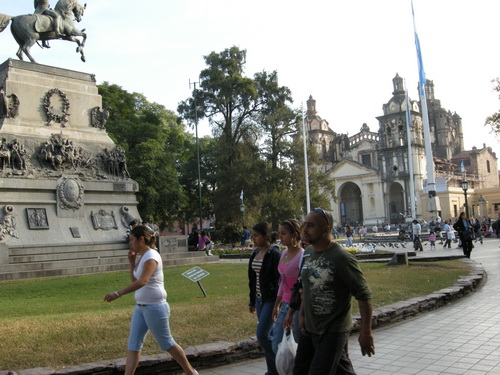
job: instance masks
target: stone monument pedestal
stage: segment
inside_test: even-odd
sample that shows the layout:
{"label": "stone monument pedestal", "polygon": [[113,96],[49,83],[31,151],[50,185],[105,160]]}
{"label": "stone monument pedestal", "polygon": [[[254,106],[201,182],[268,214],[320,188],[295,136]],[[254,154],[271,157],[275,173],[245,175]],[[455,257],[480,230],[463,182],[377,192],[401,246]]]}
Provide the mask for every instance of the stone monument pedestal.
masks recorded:
{"label": "stone monument pedestal", "polygon": [[32,273],[37,270],[58,269],[52,274],[69,274],[101,271],[120,268],[119,264],[126,263],[127,250],[126,231],[131,220],[138,218],[136,193],[140,187],[129,176],[123,151],[117,148],[104,129],[109,111],[101,109],[102,101],[93,75],[79,72],[15,60],[9,60],[0,65],[0,274],[10,274],[5,279],[16,279],[16,272]]}

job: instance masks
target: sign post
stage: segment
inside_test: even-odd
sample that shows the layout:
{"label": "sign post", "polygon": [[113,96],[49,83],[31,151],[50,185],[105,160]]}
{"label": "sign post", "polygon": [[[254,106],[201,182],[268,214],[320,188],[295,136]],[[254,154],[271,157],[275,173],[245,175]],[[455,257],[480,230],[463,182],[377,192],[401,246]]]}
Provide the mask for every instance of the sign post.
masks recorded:
{"label": "sign post", "polygon": [[209,275],[210,273],[204,270],[197,266],[196,266],[182,273],[183,276],[190,280],[194,282],[197,282],[205,298],[207,295],[203,287],[200,282],[200,280]]}

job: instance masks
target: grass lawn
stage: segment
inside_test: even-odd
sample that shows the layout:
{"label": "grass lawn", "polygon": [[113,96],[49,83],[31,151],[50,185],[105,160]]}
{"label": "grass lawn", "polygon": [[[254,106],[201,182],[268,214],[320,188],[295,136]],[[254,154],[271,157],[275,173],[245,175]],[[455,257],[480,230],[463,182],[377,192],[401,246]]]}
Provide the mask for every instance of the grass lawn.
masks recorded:
{"label": "grass lawn", "polygon": [[[16,370],[35,367],[61,368],[69,365],[125,357],[129,324],[134,304],[133,294],[126,295],[112,303],[103,302],[104,294],[129,284],[128,271],[104,274],[8,282],[0,282],[0,370]],[[182,266],[165,269],[165,283],[172,312],[171,325],[174,338],[183,347],[221,340],[235,342],[254,335],[256,318],[248,312],[248,286],[245,263],[229,264],[208,264],[201,266],[211,274],[200,282],[208,294],[205,299],[198,285],[185,278],[180,274],[193,266]],[[384,264],[361,264],[373,293],[373,306],[377,307],[429,293],[453,284],[459,276],[469,273],[469,265],[458,261],[444,261],[431,263],[416,263],[406,267],[389,267]],[[161,352],[149,334],[143,351],[145,355]]]}

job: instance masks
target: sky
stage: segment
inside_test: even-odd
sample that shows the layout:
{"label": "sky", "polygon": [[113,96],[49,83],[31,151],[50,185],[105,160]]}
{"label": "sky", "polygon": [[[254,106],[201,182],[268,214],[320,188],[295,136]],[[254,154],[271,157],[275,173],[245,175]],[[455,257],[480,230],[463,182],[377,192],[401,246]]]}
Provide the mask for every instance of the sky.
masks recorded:
{"label": "sky", "polygon": [[[143,93],[150,102],[156,102],[175,112],[178,104],[190,96],[189,81],[196,81],[205,64],[203,57],[213,51],[220,52],[234,45],[247,50],[246,76],[262,71],[278,71],[279,84],[291,88],[295,107],[305,106],[310,94],[316,99],[318,115],[329,122],[331,129],[338,133],[356,134],[366,122],[372,131],[378,131],[377,116],[383,115],[382,106],[392,98],[392,80],[397,73],[405,79],[411,99],[417,99],[418,72],[410,0],[354,0],[348,1],[326,0],[255,0],[251,2],[235,0],[86,0],[87,6],[84,17],[77,27],[86,30],[88,38],[85,50],[87,62],[81,62],[73,44],[65,41],[52,41],[49,51],[33,46],[32,54],[38,63],[95,74],[98,83],[107,82],[120,85],[125,91]],[[500,57],[498,21],[500,0],[414,0],[417,31],[420,39],[426,78],[434,81],[435,95],[445,109],[458,113],[462,118],[465,148],[490,146],[500,159],[500,141],[484,126],[485,118],[499,110],[500,101],[491,81],[500,75]],[[0,13],[13,16],[33,12],[33,0],[0,0]],[[7,28],[0,36],[0,63],[9,58],[16,58],[17,45]],[[201,122],[199,129],[201,135],[210,135],[209,123]]]}

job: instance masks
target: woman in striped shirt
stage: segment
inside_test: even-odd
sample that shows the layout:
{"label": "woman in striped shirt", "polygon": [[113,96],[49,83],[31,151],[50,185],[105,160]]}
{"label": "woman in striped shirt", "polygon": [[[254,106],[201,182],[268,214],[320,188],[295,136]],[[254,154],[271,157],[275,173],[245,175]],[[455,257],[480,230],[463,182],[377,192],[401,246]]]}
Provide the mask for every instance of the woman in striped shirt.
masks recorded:
{"label": "woman in striped shirt", "polygon": [[256,247],[249,260],[248,272],[250,295],[249,312],[257,314],[258,322],[256,332],[257,337],[264,350],[267,367],[267,375],[278,375],[275,363],[275,354],[272,347],[273,313],[274,305],[277,297],[279,277],[278,266],[280,259],[280,252],[278,247],[270,245],[271,226],[266,222],[257,223],[253,228],[252,235],[253,242]]}

